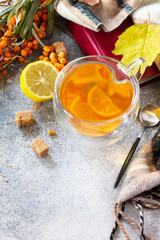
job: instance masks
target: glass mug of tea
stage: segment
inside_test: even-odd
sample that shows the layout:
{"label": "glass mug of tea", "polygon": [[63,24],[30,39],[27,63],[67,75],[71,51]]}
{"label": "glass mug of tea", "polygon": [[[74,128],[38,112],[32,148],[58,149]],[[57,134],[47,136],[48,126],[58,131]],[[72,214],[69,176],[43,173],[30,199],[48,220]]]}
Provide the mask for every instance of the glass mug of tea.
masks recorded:
{"label": "glass mug of tea", "polygon": [[95,142],[100,147],[109,145],[121,139],[128,131],[134,122],[137,116],[139,108],[139,98],[140,90],[138,81],[145,70],[145,63],[144,59],[137,59],[127,66],[116,60],[105,56],[85,56],[72,61],[63,69],[62,69],[57,78],[55,84],[54,109],[55,115],[59,124],[67,135],[72,138],[74,142],[87,146],[89,144],[95,146]]}

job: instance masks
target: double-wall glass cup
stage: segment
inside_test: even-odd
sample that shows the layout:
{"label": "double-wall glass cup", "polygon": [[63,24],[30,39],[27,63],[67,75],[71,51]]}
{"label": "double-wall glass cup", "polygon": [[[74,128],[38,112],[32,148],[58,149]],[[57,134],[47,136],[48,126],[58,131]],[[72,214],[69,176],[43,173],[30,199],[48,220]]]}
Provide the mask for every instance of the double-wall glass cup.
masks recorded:
{"label": "double-wall glass cup", "polygon": [[[57,78],[55,84],[55,94],[53,102],[54,106],[54,112],[57,120],[67,137],[71,138],[73,142],[81,145],[97,147],[102,147],[107,146],[116,142],[122,138],[128,131],[131,127],[135,121],[137,117],[139,109],[140,93],[140,89],[138,81],[141,77],[145,69],[145,63],[144,59],[137,59],[133,62],[127,66],[116,60],[108,57],[102,56],[86,56],[74,60],[68,64],[62,69]],[[87,121],[76,117],[66,109],[63,105],[61,101],[61,87],[67,75],[72,73],[75,68],[88,63],[100,63],[105,65],[112,71],[114,83],[122,83],[128,81],[130,82],[133,88],[133,95],[131,103],[128,109],[120,115],[107,120],[98,122]]]}

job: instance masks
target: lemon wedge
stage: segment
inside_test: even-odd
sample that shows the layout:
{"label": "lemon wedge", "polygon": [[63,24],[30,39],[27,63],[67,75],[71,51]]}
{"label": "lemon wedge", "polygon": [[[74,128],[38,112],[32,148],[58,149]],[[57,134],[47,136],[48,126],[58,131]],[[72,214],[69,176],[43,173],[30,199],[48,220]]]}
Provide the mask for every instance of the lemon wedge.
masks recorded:
{"label": "lemon wedge", "polygon": [[22,92],[23,92],[27,97],[36,102],[42,102],[47,101],[53,98],[54,94],[54,87],[55,81],[59,72],[51,63],[43,61],[37,61],[27,65],[22,72],[20,78],[20,84]]}

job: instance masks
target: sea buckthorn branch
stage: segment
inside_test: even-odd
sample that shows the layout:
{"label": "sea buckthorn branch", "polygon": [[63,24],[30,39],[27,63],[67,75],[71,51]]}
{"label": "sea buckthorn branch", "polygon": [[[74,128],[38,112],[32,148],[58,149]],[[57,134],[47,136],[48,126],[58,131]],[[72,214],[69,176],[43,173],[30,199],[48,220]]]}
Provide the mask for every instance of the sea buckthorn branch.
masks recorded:
{"label": "sea buckthorn branch", "polygon": [[[38,49],[38,43],[43,47],[45,47],[41,40],[47,36],[47,28],[48,30],[48,34],[49,38],[53,33],[54,21],[54,0],[18,0],[14,5],[10,5],[6,8],[0,12],[0,80],[5,68],[12,62],[16,59],[20,62],[24,62],[24,57],[32,54],[33,50]],[[9,3],[7,0],[5,3]]]}

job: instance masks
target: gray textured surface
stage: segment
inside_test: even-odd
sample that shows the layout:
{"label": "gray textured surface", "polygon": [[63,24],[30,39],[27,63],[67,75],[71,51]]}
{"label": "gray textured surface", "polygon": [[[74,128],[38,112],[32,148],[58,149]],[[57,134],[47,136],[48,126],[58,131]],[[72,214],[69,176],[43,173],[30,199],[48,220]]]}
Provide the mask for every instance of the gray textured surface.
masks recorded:
{"label": "gray textured surface", "polygon": [[[33,126],[18,128],[13,121],[15,118],[15,111],[32,109],[32,102],[21,92],[19,84],[19,77],[24,65],[17,63],[10,67],[9,71],[13,81],[7,81],[0,89],[0,191],[0,240],[99,240],[108,240],[114,222],[113,213],[113,205],[119,193],[120,189],[114,190],[113,185],[120,168],[127,154],[137,135],[142,130],[137,122],[122,140],[105,149],[100,149],[89,150],[72,144],[64,135],[57,123],[53,114],[52,101],[42,104],[38,112],[35,113],[36,117],[36,122]],[[151,212],[145,212],[145,233],[160,240],[160,225],[159,210]],[[55,26],[55,33],[53,39],[47,40],[51,43],[58,40],[63,40],[69,50],[71,59],[79,57],[83,55],[75,41],[61,30]],[[141,106],[147,103],[151,103],[160,104],[160,80],[141,89]],[[30,146],[33,139],[39,136],[47,143],[50,148],[49,155],[43,159],[39,159],[33,152]],[[139,147],[156,132],[156,128],[148,129],[144,135]],[[133,240],[139,239],[132,227],[127,226],[128,233]],[[128,208],[126,213],[135,219],[139,218],[137,212]],[[56,130],[57,136],[49,137],[47,133],[48,128]],[[55,22],[63,27],[64,23],[60,17]],[[33,61],[37,60],[40,50],[31,57]],[[118,232],[116,239],[124,240],[124,237]],[[8,183],[4,181],[7,177]],[[32,128],[32,132],[28,131]]]}

